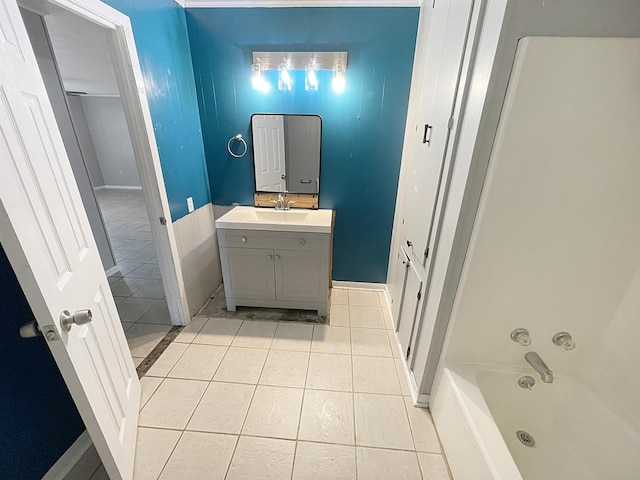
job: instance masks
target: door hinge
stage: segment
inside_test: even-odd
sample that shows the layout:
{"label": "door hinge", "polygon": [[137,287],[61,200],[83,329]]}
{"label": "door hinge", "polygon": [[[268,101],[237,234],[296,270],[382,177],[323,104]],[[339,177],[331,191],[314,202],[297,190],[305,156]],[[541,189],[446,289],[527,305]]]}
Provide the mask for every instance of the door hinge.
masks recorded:
{"label": "door hinge", "polygon": [[454,125],[454,119],[455,118],[451,117],[448,122],[448,129],[452,129]]}
{"label": "door hinge", "polygon": [[411,347],[409,346],[407,349],[406,353],[406,357],[404,358],[408,359],[410,354]]}
{"label": "door hinge", "polygon": [[160,216],[162,217],[159,217],[159,221],[161,225],[166,225],[167,223],[166,218],[164,216]]}
{"label": "door hinge", "polygon": [[420,300],[421,298],[421,291],[418,291],[417,294],[417,299]]}
{"label": "door hinge", "polygon": [[424,251],[424,255],[425,261],[428,257],[429,253],[429,247],[426,247]]}

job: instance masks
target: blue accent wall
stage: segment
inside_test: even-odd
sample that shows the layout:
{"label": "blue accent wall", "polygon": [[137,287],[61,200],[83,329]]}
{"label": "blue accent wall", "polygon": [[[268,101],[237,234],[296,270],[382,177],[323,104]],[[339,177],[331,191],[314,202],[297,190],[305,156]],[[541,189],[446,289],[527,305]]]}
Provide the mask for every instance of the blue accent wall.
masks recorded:
{"label": "blue accent wall", "polygon": [[35,319],[3,249],[0,246],[0,311],[2,315],[2,334],[0,338],[0,350],[2,354],[0,365],[0,443],[0,478],[7,479],[35,480],[40,479],[85,429],[84,425],[43,337],[23,339],[19,336],[19,327]]}
{"label": "blue accent wall", "polygon": [[[212,198],[214,204],[229,205],[234,202],[253,206],[253,163],[251,151],[242,159],[233,159],[227,152],[227,140],[238,133],[250,140],[250,118],[253,113],[288,113],[319,114],[323,120],[320,207],[334,209],[336,214],[333,267],[333,278],[337,280],[385,283],[408,102],[419,13],[417,8],[217,8],[213,9],[187,9],[186,13]],[[254,91],[251,86],[252,51],[348,51],[347,88],[341,95],[331,90],[331,72],[320,71],[318,92],[305,92],[303,72],[294,72],[294,87],[289,93],[277,90],[276,71],[265,72],[273,88],[267,93]]]}
{"label": "blue accent wall", "polygon": [[186,198],[193,197],[195,208],[211,202],[194,80],[184,9],[173,0],[102,0],[107,4],[127,15],[130,19],[143,75],[160,157],[165,184],[173,222],[188,213]]}

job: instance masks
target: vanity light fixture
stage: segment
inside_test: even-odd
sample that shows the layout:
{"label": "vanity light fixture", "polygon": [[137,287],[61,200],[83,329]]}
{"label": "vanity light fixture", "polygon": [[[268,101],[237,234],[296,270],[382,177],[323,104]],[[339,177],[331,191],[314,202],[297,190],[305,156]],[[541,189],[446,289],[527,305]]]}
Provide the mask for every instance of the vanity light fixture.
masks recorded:
{"label": "vanity light fixture", "polygon": [[314,61],[312,60],[305,68],[305,90],[310,91],[318,91],[318,84],[317,69]]}
{"label": "vanity light fixture", "polygon": [[288,91],[292,89],[292,79],[291,77],[289,63],[285,62],[278,66],[278,86],[279,90]]}
{"label": "vanity light fixture", "polygon": [[265,80],[263,73],[264,68],[260,60],[252,64],[252,85],[253,89],[264,92],[268,92],[271,87],[269,83]]}
{"label": "vanity light fixture", "polygon": [[252,52],[252,62],[253,75],[252,80],[253,88],[265,92],[271,87],[264,77],[263,72],[269,70],[278,70],[278,90],[287,91],[292,90],[294,77],[291,73],[292,70],[305,70],[305,91],[319,91],[319,70],[333,70],[332,88],[337,93],[342,93],[346,87],[345,74],[347,66],[347,52],[284,52]]}
{"label": "vanity light fixture", "polygon": [[341,63],[339,63],[333,67],[333,72],[332,87],[335,93],[341,94],[344,90],[346,85],[344,74],[344,69]]}

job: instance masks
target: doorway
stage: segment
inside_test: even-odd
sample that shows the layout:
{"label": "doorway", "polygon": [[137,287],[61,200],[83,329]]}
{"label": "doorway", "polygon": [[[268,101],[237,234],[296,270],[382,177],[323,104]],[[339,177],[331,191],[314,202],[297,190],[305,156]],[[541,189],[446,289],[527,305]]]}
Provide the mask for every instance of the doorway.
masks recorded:
{"label": "doorway", "polygon": [[[136,366],[146,357],[174,325],[184,324],[189,317],[180,298],[181,274],[174,258],[164,258],[164,273],[158,255],[158,231],[154,236],[149,213],[154,211],[153,192],[148,192],[143,185],[149,185],[149,178],[162,173],[141,165],[149,161],[136,151],[137,134],[127,110],[127,93],[117,67],[111,31],[72,12],[59,8],[50,8],[43,14],[22,9],[22,13],[55,114],[90,223],[130,349]],[[154,220],[166,223],[160,233],[166,235],[168,208],[167,213]],[[174,299],[174,311],[172,316],[167,298]],[[158,176],[151,181],[158,187]]]}

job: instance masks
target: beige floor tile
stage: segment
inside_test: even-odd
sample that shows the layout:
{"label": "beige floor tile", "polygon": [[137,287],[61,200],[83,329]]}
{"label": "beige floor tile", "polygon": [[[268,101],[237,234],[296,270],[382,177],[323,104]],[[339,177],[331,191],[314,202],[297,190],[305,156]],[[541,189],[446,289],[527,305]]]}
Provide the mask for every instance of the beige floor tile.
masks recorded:
{"label": "beige floor tile", "polygon": [[137,290],[142,287],[150,281],[148,280],[142,279],[126,278],[122,278],[112,283],[110,281],[110,288],[114,296],[119,296],[128,297],[134,293]]}
{"label": "beige floor tile", "polygon": [[395,327],[393,322],[393,318],[390,310],[386,307],[382,307],[382,311],[385,323],[385,327],[389,330],[395,330]]}
{"label": "beige floor tile", "polygon": [[191,343],[203,327],[207,321],[207,318],[201,317],[194,317],[187,326],[185,326],[177,337],[174,341],[177,342],[187,343]]}
{"label": "beige floor tile", "polygon": [[311,348],[311,342],[313,331],[313,325],[303,324],[299,324],[291,322],[279,322],[271,347],[272,349],[309,352]]}
{"label": "beige floor tile", "polygon": [[136,324],[132,322],[121,322],[124,331],[126,331],[127,330],[134,325]]}
{"label": "beige floor tile", "polygon": [[206,380],[208,381],[212,379],[228,348],[223,346],[203,345],[193,343],[189,345],[187,349],[174,366],[167,376],[174,378],[182,378],[198,380]]}
{"label": "beige floor tile", "polygon": [[161,340],[172,327],[168,325],[142,324],[138,323],[129,328],[125,333],[132,356],[145,358]]}
{"label": "beige floor tile", "polygon": [[202,396],[207,386],[207,382],[189,380],[169,379],[164,380],[140,412],[139,425],[148,427],[165,428],[184,429]]}
{"label": "beige floor tile", "polygon": [[258,385],[254,394],[242,431],[242,435],[252,435],[279,438],[296,439],[303,395],[303,390],[299,389]]}
{"label": "beige floor tile", "polygon": [[331,288],[331,305],[348,305],[348,290],[341,288]]}
{"label": "beige floor tile", "polygon": [[445,461],[441,455],[438,455],[418,452],[420,453],[417,454],[423,477],[424,480],[450,480],[451,478],[447,467]]}
{"label": "beige floor tile", "polygon": [[339,326],[348,327],[350,326],[349,315],[349,305],[332,304],[330,308],[330,318],[329,322],[331,326]]}
{"label": "beige floor tile", "polygon": [[298,438],[302,440],[314,441],[327,443],[354,444],[354,425],[353,394],[348,392],[338,392],[306,389],[305,391]]}
{"label": "beige floor tile", "polygon": [[276,322],[245,320],[236,335],[231,346],[240,347],[265,348],[270,348],[278,323]]}
{"label": "beige floor tile", "polygon": [[440,454],[441,450],[439,441],[431,415],[427,408],[414,407],[411,397],[405,397],[405,403],[416,449],[417,451]]}
{"label": "beige floor tile", "polygon": [[318,353],[311,353],[307,375],[306,388],[325,390],[352,391],[352,364],[350,355],[345,355]]}
{"label": "beige floor tile", "polygon": [[415,449],[404,404],[404,397],[398,396],[355,393],[354,397],[355,409],[356,445],[411,450]]}
{"label": "beige floor tile", "polygon": [[374,290],[361,290],[352,289],[348,290],[349,300],[349,306],[372,306],[379,307],[380,305],[378,298],[378,291]]}
{"label": "beige floor tile", "polygon": [[155,392],[163,380],[160,378],[144,376],[140,379],[141,387],[141,392],[140,409],[142,409],[145,405],[149,399]]}
{"label": "beige floor tile", "polygon": [[215,345],[223,345],[230,346],[242,323],[241,319],[235,319],[210,318],[200,331],[193,341],[195,343]]}
{"label": "beige floor tile", "polygon": [[228,351],[214,376],[215,381],[242,383],[257,384],[262,371],[263,366],[267,356],[268,350],[250,348],[245,348],[229,347]]}
{"label": "beige floor tile", "polygon": [[401,391],[399,383],[394,359],[393,358],[354,356],[352,357],[353,367],[353,380],[354,392],[375,393],[401,395]]}
{"label": "beige floor tile", "polygon": [[364,306],[353,306],[349,305],[349,315],[351,327],[369,328],[386,329],[382,313],[382,309],[380,307]]}
{"label": "beige floor tile", "polygon": [[348,354],[351,354],[350,341],[350,329],[345,327],[338,327],[319,325],[314,326],[313,338],[310,351],[315,352],[329,353]]}
{"label": "beige floor tile", "polygon": [[357,447],[356,450],[358,474],[358,480],[387,480],[391,479],[414,480],[422,480],[417,458],[415,452],[391,450]]}
{"label": "beige floor tile", "polygon": [[352,353],[356,355],[392,357],[392,352],[390,347],[388,335],[386,330],[369,329],[361,328],[351,328],[351,335]]}
{"label": "beige floor tile", "polygon": [[132,357],[134,364],[135,367],[137,368],[145,359],[145,357]]}
{"label": "beige floor tile", "polygon": [[293,480],[354,480],[356,476],[355,448],[350,446],[324,444],[304,442],[298,442],[296,450]]}
{"label": "beige floor tile", "polygon": [[274,350],[270,350],[265,363],[260,379],[258,383],[264,385],[304,388],[307,372],[309,353],[305,352],[298,352]]}
{"label": "beige floor tile", "polygon": [[164,466],[180,437],[182,432],[170,430],[139,428],[137,436],[133,480],[156,480],[160,474]]}
{"label": "beige floor tile", "polygon": [[247,437],[241,436],[238,442],[226,480],[290,480],[294,457],[295,441],[266,438]]}
{"label": "beige floor tile", "polygon": [[159,377],[165,377],[184,353],[189,345],[188,344],[172,342],[162,354],[145,375]]}
{"label": "beige floor tile", "polygon": [[411,392],[407,377],[404,360],[395,358],[397,359],[394,359],[401,389],[402,395],[407,396],[411,396]]}
{"label": "beige floor tile", "polygon": [[160,478],[167,480],[179,479],[184,480],[199,480],[203,479],[214,480],[224,480],[238,437],[234,436],[209,433],[189,432],[184,432],[167,463]]}
{"label": "beige floor tile", "polygon": [[211,382],[189,422],[187,429],[191,430],[233,434],[239,434],[251,402],[255,388],[254,385],[215,382]]}

